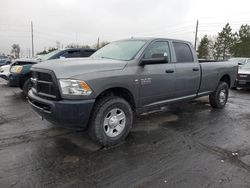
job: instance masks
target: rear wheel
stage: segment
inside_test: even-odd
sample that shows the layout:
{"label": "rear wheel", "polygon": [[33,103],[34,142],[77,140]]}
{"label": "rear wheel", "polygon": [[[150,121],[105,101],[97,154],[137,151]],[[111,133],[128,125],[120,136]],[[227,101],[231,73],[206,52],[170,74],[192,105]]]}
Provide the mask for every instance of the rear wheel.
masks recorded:
{"label": "rear wheel", "polygon": [[209,96],[209,100],[212,107],[215,108],[219,109],[224,108],[225,104],[226,105],[228,98],[229,91],[229,87],[227,83],[225,82],[220,82],[216,90]]}
{"label": "rear wheel", "polygon": [[93,140],[97,141],[100,144],[104,146],[109,146],[114,145],[119,143],[126,138],[132,126],[133,122],[133,112],[129,103],[125,99],[114,96],[109,96],[111,97],[106,97],[96,102],[95,107],[94,107],[88,130],[89,134]]}

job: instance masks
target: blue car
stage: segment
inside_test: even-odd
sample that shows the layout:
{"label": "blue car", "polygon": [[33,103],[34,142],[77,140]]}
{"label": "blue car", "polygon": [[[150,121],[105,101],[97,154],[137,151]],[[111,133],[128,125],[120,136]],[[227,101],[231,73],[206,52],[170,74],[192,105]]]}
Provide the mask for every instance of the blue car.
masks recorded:
{"label": "blue car", "polygon": [[26,97],[31,85],[30,79],[31,77],[31,73],[30,68],[35,64],[45,61],[54,59],[65,58],[77,58],[88,57],[93,54],[96,50],[95,49],[77,48],[70,48],[72,49],[56,50],[45,55],[39,57],[35,59],[19,59],[17,60],[11,65],[9,79],[9,86],[16,87],[20,87],[23,91],[23,93]]}

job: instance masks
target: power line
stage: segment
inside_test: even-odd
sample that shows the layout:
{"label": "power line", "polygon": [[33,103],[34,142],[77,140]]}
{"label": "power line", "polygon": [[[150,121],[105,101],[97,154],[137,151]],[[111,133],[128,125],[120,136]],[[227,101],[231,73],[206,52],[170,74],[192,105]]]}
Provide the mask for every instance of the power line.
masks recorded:
{"label": "power line", "polygon": [[[156,29],[161,26],[155,25],[154,23],[155,27],[151,27],[147,29],[153,28],[154,31],[151,30],[150,32],[146,31],[139,33],[143,30],[135,31],[130,31],[131,33],[124,35],[127,36],[135,35],[140,36],[140,35],[147,36],[163,36],[170,35],[174,36],[187,34],[185,36],[190,35],[195,33],[194,24],[190,23],[191,22],[187,22],[183,24],[161,25],[165,28]],[[50,40],[75,40],[75,37],[71,34],[75,32],[75,31],[55,31],[51,28],[46,29],[46,27],[36,26],[35,35],[34,34],[34,30],[33,23],[31,23],[31,28],[32,56],[34,53],[34,37],[38,38],[42,38],[41,42]],[[13,38],[25,38],[30,37],[29,34],[27,25],[19,25],[15,26],[8,24],[0,24],[0,32],[2,37],[6,37]],[[206,21],[204,22],[199,22],[197,30],[199,29],[199,34],[206,32],[211,33],[215,33],[220,30],[220,27],[222,27],[228,22],[212,22]],[[239,20],[237,21],[230,21],[229,24],[235,27],[242,24],[250,24],[250,20]],[[111,33],[106,35],[110,40],[114,40],[114,38],[121,38],[122,35]],[[79,34],[84,34],[84,37],[91,37],[93,38],[91,34],[85,33],[84,31],[80,32],[78,31]],[[198,31],[197,36],[195,40],[197,40],[198,36]],[[27,34],[28,36],[24,35]]]}

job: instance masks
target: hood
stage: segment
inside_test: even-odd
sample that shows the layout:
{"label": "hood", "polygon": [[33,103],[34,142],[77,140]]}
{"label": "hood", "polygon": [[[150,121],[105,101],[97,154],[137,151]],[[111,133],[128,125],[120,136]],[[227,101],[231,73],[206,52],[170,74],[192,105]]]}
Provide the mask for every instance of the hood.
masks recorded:
{"label": "hood", "polygon": [[239,69],[238,74],[250,74],[250,69]]}
{"label": "hood", "polygon": [[51,70],[55,73],[57,78],[68,78],[79,75],[90,73],[98,72],[116,70],[123,69],[127,63],[126,61],[115,60],[107,59],[102,59],[82,58],[74,58],[76,59],[70,58],[72,59],[63,59],[51,60],[43,62],[40,63],[33,66],[33,68],[39,68],[44,69]]}
{"label": "hood", "polygon": [[15,61],[11,64],[14,66],[15,65],[22,65],[20,66],[24,65],[35,64],[39,62],[39,61],[35,59],[21,58],[23,59],[19,59],[13,60]]}
{"label": "hood", "polygon": [[37,59],[23,58],[18,58],[20,59],[15,59],[14,62],[34,62],[35,63],[39,61]]}
{"label": "hood", "polygon": [[1,66],[0,69],[0,73],[9,72],[10,68],[10,65],[3,65],[5,66]]}
{"label": "hood", "polygon": [[9,69],[10,67],[10,65],[4,65],[0,67],[3,69]]}

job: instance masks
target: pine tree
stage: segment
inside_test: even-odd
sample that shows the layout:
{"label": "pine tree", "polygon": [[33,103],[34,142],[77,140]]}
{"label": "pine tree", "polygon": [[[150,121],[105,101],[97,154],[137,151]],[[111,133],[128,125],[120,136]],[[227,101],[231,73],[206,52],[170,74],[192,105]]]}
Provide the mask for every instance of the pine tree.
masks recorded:
{"label": "pine tree", "polygon": [[232,49],[233,45],[234,47],[235,40],[234,33],[233,35],[232,30],[228,22],[219,34],[218,32],[218,36],[214,45],[215,57],[217,59],[222,58],[224,60],[230,56]]}
{"label": "pine tree", "polygon": [[202,38],[198,48],[198,58],[203,59],[208,59],[209,57],[209,53],[210,49],[209,51],[210,42],[207,35],[204,35],[203,38]]}
{"label": "pine tree", "polygon": [[238,33],[237,32],[236,42],[232,48],[233,55],[236,57],[250,57],[250,26],[248,25],[242,25]]}

